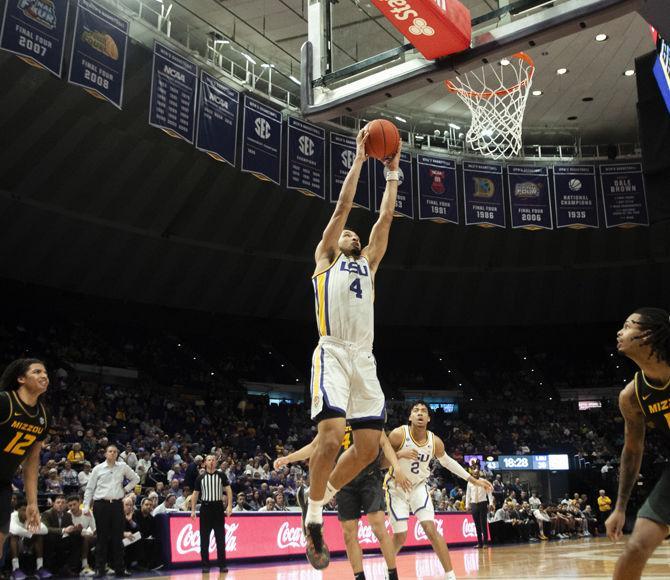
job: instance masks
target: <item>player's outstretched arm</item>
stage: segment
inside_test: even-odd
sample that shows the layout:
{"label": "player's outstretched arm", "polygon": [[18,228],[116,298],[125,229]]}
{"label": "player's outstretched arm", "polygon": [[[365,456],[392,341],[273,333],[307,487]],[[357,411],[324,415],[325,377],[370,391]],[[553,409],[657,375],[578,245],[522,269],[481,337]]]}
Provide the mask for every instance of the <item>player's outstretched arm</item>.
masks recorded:
{"label": "player's outstretched arm", "polygon": [[315,260],[319,271],[325,262],[325,268],[332,262],[338,251],[338,241],[345,226],[352,207],[362,167],[367,158],[365,151],[365,146],[368,136],[367,130],[361,129],[356,138],[356,154],[351,167],[343,183],[335,209],[318,245],[315,254]]}
{"label": "player's outstretched arm", "polygon": [[492,492],[492,484],[484,479],[478,479],[473,477],[455,460],[446,454],[444,443],[439,437],[434,436],[434,449],[435,457],[442,466],[458,476],[472,484],[483,488],[488,492]]}
{"label": "player's outstretched arm", "polygon": [[[375,271],[385,254],[388,244],[389,233],[395,212],[398,186],[398,178],[393,179],[389,176],[383,196],[378,219],[371,231],[368,245],[363,249],[362,254],[365,255],[373,271]],[[397,172],[399,168],[399,162],[402,145],[402,141],[400,141],[395,156],[386,164],[389,172]]]}
{"label": "player's outstretched arm", "polygon": [[616,504],[615,508],[605,523],[607,535],[613,542],[621,538],[625,519],[626,508],[633,488],[638,476],[643,456],[645,436],[645,423],[644,416],[636,399],[635,386],[634,382],[630,382],[621,392],[619,398],[619,407],[625,422],[625,432],[624,445],[621,456],[619,485]]}
{"label": "player's outstretched arm", "polygon": [[286,456],[280,457],[275,460],[273,465],[275,470],[280,468],[290,463],[302,461],[309,458],[313,453],[316,448],[316,444],[318,439],[318,434],[311,442],[300,449]]}

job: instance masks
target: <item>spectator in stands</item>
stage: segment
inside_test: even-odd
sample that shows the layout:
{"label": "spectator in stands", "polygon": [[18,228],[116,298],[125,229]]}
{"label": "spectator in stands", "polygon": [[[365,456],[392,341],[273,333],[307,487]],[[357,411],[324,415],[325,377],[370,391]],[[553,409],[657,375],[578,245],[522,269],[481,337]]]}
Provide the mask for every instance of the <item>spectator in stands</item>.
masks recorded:
{"label": "spectator in stands", "polygon": [[285,501],[285,497],[283,492],[277,492],[274,497],[275,501],[275,511],[290,511]]}
{"label": "spectator in stands", "polygon": [[78,468],[82,466],[85,460],[85,455],[79,442],[75,442],[70,450],[67,455],[67,459],[71,464],[73,466]]}
{"label": "spectator in stands", "polygon": [[75,494],[67,498],[67,504],[68,512],[72,518],[73,525],[81,529],[81,575],[86,576],[93,576],[94,572],[89,565],[88,558],[90,552],[96,541],[96,533],[95,520],[92,513],[85,515],[81,509],[81,498]]}
{"label": "spectator in stands", "polygon": [[174,494],[177,498],[181,497],[183,494],[182,489],[181,491],[180,485],[181,485],[179,480],[175,478],[170,481],[170,485],[168,491],[168,493]]}
{"label": "spectator in stands", "polygon": [[54,498],[53,507],[42,513],[42,522],[46,525],[48,533],[44,537],[44,555],[46,568],[54,573],[64,576],[73,576],[78,568],[80,552],[81,528],[73,524],[72,516],[66,510],[66,501],[64,495],[59,495]]}
{"label": "spectator in stands", "polygon": [[146,481],[147,474],[151,466],[150,456],[149,453],[143,450],[140,450],[139,457],[135,470],[140,478],[140,482],[143,486]]}
{"label": "spectator in stands", "polygon": [[124,449],[119,456],[121,460],[125,462],[131,469],[136,470],[138,459],[136,453],[134,452],[130,443],[127,443]]}
{"label": "spectator in stands", "polygon": [[265,505],[258,510],[260,512],[277,511],[275,501],[272,497],[268,497],[266,500]]}
{"label": "spectator in stands", "polygon": [[83,491],[86,487],[90,478],[91,470],[91,463],[88,461],[84,461],[82,471],[78,472],[78,477],[79,489]]}
{"label": "spectator in stands", "polygon": [[60,477],[56,468],[51,468],[48,472],[48,476],[44,483],[45,493],[56,496],[62,495],[63,491],[63,486],[62,481]]}
{"label": "spectator in stands", "polygon": [[68,493],[77,492],[79,488],[79,483],[78,474],[72,467],[72,462],[65,460],[63,469],[60,474],[64,491]]}
{"label": "spectator in stands", "polygon": [[502,508],[506,494],[506,489],[504,483],[503,483],[501,474],[496,474],[495,478],[492,483],[493,487],[493,494],[495,501],[495,505]]}
{"label": "spectator in stands", "polygon": [[137,554],[138,569],[151,569],[155,567],[157,560],[157,545],[155,523],[153,515],[151,514],[153,507],[152,501],[147,498],[141,501],[141,508],[135,513],[134,517],[137,524],[137,529],[142,537],[138,543]]}
{"label": "spectator in stands", "polygon": [[261,494],[260,490],[257,489],[253,491],[252,498],[249,504],[254,511],[258,511],[262,507],[264,506],[264,501]]}
{"label": "spectator in stands", "polygon": [[604,533],[604,524],[605,520],[609,517],[612,507],[612,500],[606,495],[606,491],[603,489],[599,489],[599,496],[597,500],[598,506],[598,529],[599,533]]}
{"label": "spectator in stands", "polygon": [[179,490],[180,494],[177,498],[175,505],[176,509],[190,511],[190,504],[186,508],[185,506],[191,495],[192,491],[188,486],[184,486],[183,489]]}
{"label": "spectator in stands", "polygon": [[184,477],[183,483],[191,489],[194,489],[195,481],[198,477],[200,468],[203,460],[203,455],[196,455],[192,463],[187,467]]}
{"label": "spectator in stands", "polygon": [[172,511],[177,511],[176,504],[176,496],[172,493],[168,493],[166,497],[164,502],[160,504],[152,511],[152,515],[154,516]]}

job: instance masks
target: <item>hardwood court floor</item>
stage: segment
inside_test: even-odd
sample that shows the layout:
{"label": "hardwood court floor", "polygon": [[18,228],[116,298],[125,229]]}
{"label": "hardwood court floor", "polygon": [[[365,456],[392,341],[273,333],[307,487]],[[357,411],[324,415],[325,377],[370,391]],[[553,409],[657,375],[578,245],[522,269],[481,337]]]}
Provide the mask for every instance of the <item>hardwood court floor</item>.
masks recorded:
{"label": "hardwood court floor", "polygon": [[[623,548],[623,541],[615,545],[605,538],[587,538],[581,539],[495,547],[484,550],[469,548],[455,548],[450,551],[457,578],[462,579],[522,579],[563,580],[567,578],[578,578],[584,580],[603,580],[611,578],[615,563]],[[220,575],[215,567],[209,575],[210,580],[347,580],[353,577],[349,564],[345,559],[333,559],[326,571],[315,571],[305,562],[298,560],[251,566],[231,567],[229,574]],[[400,579],[441,580],[444,576],[440,563],[431,551],[402,552],[397,559]],[[670,578],[670,542],[666,541],[655,553],[645,570],[644,579]],[[372,555],[365,558],[364,564],[367,580],[384,580],[385,565],[381,556]],[[175,580],[194,580],[202,578],[200,571],[173,571],[170,576]]]}

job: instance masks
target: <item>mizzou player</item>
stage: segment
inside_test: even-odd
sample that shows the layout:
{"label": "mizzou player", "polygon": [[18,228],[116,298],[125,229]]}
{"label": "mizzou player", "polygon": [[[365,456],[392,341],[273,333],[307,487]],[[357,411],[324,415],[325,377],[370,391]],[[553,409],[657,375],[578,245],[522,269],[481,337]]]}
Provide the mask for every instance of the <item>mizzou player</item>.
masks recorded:
{"label": "mizzou player", "polygon": [[[305,506],[306,553],[310,563],[317,569],[325,568],[329,562],[329,553],[322,534],[322,508],[336,493],[377,456],[381,433],[385,420],[385,398],[376,374],[376,363],[372,352],[374,323],[373,304],[375,275],[387,248],[389,233],[395,211],[399,175],[398,170],[401,146],[387,165],[386,187],[381,204],[379,217],[371,231],[368,245],[362,249],[359,235],[344,227],[352,206],[361,170],[367,158],[365,151],[367,131],[361,130],[356,137],[356,155],[342,187],[336,207],[316,249],[313,282],[320,339],[312,358],[311,403],[311,417],[318,425],[319,438],[311,458],[311,484],[308,501],[301,492],[297,495],[301,506]],[[353,443],[333,468],[348,420],[353,430]]]}
{"label": "mizzou player", "polygon": [[[394,468],[398,485],[409,489],[409,482],[398,462],[396,454],[391,447],[385,434],[382,432],[380,450],[376,459],[362,470],[353,480],[344,486],[336,495],[338,515],[343,531],[347,555],[353,571],[355,580],[366,580],[363,569],[362,550],[358,541],[358,522],[362,513],[366,514],[373,532],[379,541],[381,550],[388,568],[388,580],[398,580],[393,543],[386,530],[385,519],[385,505],[382,469],[390,465]],[[278,469],[288,464],[308,459],[317,447],[318,434],[312,442],[288,456],[278,458],[274,463],[274,468]],[[339,453],[339,458],[353,445],[353,433],[351,427],[347,424]]]}
{"label": "mizzou player", "polygon": [[[605,523],[608,537],[614,542],[621,538],[627,504],[638,476],[644,451],[646,425],[662,434],[666,442],[670,443],[670,316],[665,310],[654,308],[640,308],[628,317],[617,335],[617,350],[634,361],[640,369],[629,384],[620,392],[619,405],[625,421],[625,439],[621,456],[619,487],[615,509]],[[638,512],[632,535],[616,565],[613,578],[617,580],[634,580],[640,578],[647,560],[670,532],[670,468],[666,468],[661,477]]]}
{"label": "mizzou player", "polygon": [[487,492],[492,493],[492,486],[487,480],[474,478],[459,464],[446,454],[444,444],[440,438],[427,429],[430,418],[429,408],[424,402],[418,401],[412,406],[408,425],[399,426],[388,435],[389,442],[394,450],[403,456],[398,463],[407,475],[411,483],[411,487],[408,492],[399,485],[394,470],[390,470],[387,477],[388,507],[393,530],[393,540],[397,554],[406,540],[410,511],[418,519],[445,571],[445,580],[456,580],[446,543],[437,530],[434,520],[434,508],[428,489],[427,480],[431,473],[430,466],[432,459],[436,458],[442,466],[473,485],[484,488]]}
{"label": "mizzou player", "polygon": [[11,481],[19,465],[23,463],[23,474],[27,504],[26,511],[26,525],[31,532],[37,533],[41,523],[37,502],[37,484],[41,446],[40,442],[46,438],[49,422],[45,408],[38,398],[47,391],[49,380],[44,364],[38,359],[22,358],[10,363],[0,377],[0,549],[9,530],[11,510]]}

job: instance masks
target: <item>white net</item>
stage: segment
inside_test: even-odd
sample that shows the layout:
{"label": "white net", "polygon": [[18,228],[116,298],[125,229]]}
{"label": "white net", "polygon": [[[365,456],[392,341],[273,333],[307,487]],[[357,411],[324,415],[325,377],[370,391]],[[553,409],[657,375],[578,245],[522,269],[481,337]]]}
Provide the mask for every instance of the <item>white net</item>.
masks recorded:
{"label": "white net", "polygon": [[517,155],[522,147],[522,122],[534,72],[534,64],[531,58],[524,53],[517,53],[508,59],[504,59],[495,64],[488,64],[476,71],[463,74],[452,81],[446,81],[447,88],[458,95],[470,109],[472,117],[471,124],[466,136],[466,141],[470,148],[484,156],[494,159],[507,159]]}

